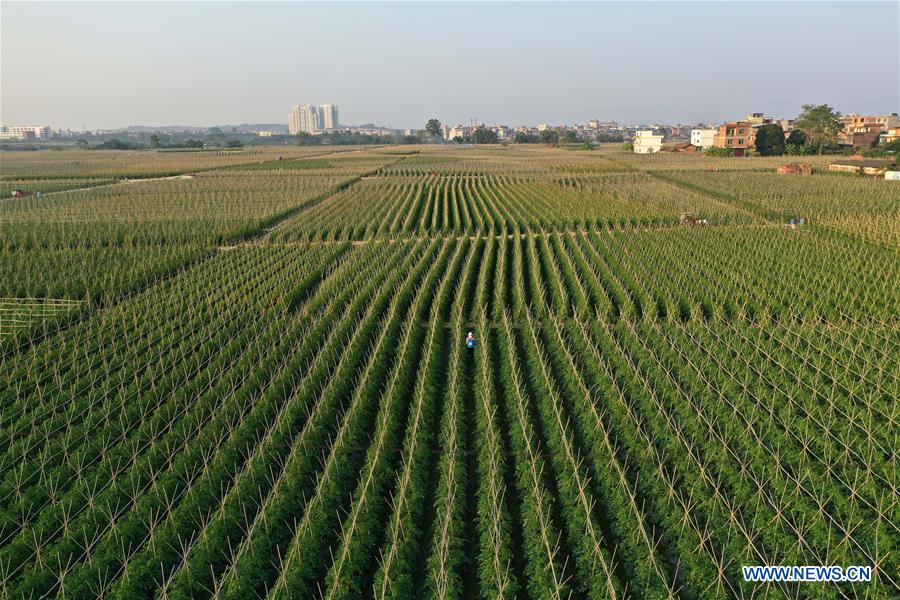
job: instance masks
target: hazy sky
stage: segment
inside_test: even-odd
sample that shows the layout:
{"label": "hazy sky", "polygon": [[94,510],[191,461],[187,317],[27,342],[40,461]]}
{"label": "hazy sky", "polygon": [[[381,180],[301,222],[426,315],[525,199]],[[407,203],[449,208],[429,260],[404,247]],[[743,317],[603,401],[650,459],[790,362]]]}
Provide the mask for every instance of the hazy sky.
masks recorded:
{"label": "hazy sky", "polygon": [[632,123],[717,121],[760,111],[776,116],[794,116],[803,102],[828,103],[844,112],[884,113],[898,111],[900,99],[900,2],[828,2],[430,3],[247,3],[225,2],[171,3],[23,3],[3,0],[0,7],[0,120],[4,124],[48,124],[55,128],[110,128],[129,125],[285,123],[292,103],[338,103],[342,124],[371,122],[398,127],[420,127],[432,115],[451,125],[475,117],[481,122],[506,124],[584,122],[592,118]]}

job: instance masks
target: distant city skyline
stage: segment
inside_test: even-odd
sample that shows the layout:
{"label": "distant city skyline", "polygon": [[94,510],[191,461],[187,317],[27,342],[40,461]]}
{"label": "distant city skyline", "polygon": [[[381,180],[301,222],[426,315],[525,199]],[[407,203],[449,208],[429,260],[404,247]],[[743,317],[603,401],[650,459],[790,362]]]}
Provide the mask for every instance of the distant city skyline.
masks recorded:
{"label": "distant city skyline", "polygon": [[[898,2],[811,2],[460,3],[182,3],[29,3],[5,1],[0,6],[0,120],[5,125],[49,125],[55,129],[113,129],[132,125],[205,127],[236,123],[286,123],[286,110],[305,99],[325,98],[341,107],[341,123],[371,123],[399,129],[420,128],[433,116],[452,127],[472,120],[506,125],[584,123],[594,118],[631,124],[721,122],[755,112],[789,119],[800,112],[802,103],[827,103],[844,113],[887,114],[900,109],[900,36],[893,25],[874,35],[871,23],[896,24],[900,18]],[[302,22],[330,23],[297,34],[296,25]]]}

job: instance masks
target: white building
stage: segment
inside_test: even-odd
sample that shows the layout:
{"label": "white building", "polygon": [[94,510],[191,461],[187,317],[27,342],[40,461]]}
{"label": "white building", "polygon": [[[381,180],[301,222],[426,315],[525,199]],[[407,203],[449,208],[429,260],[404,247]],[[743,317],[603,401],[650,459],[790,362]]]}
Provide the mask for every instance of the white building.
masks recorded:
{"label": "white building", "polygon": [[504,125],[497,125],[490,128],[497,133],[497,137],[498,141],[511,140],[514,136],[514,132],[508,126]]}
{"label": "white building", "polygon": [[450,136],[446,139],[452,140],[458,137],[460,138],[464,138],[468,132],[468,128],[458,123],[456,126],[450,129],[448,135]]}
{"label": "white building", "polygon": [[714,145],[713,141],[717,131],[716,129],[691,129],[690,144],[703,150]]}
{"label": "white building", "polygon": [[326,130],[330,130],[339,128],[338,106],[328,103],[320,106],[304,104],[295,105],[289,116],[289,133],[293,135],[302,132],[313,134],[319,134]]}
{"label": "white building", "polygon": [[372,125],[368,125],[360,127],[349,127],[342,129],[342,131],[364,135],[379,136],[391,136],[397,134],[399,130],[395,130],[383,127]]}
{"label": "white building", "polygon": [[298,120],[299,130],[314,134],[318,133],[321,129],[318,108],[313,105],[307,105],[300,111]]}
{"label": "white building", "polygon": [[446,124],[441,124],[441,129],[442,139],[450,141],[448,140],[453,139],[449,137],[450,132],[450,128]]}
{"label": "white building", "polygon": [[8,127],[0,127],[0,139],[5,140],[27,140],[38,139],[45,140],[50,138],[51,130],[49,126],[12,126]]}
{"label": "white building", "polygon": [[318,106],[319,118],[319,124],[322,129],[327,130],[339,128],[338,110],[337,106],[329,103]]}
{"label": "white building", "polygon": [[661,151],[663,136],[661,135],[654,135],[653,130],[640,130],[636,132],[633,144],[633,149],[635,153],[655,153]]}
{"label": "white building", "polygon": [[312,134],[317,134],[320,130],[318,108],[314,105],[300,104],[294,106],[290,114],[289,125],[289,133],[293,135],[302,132]]}

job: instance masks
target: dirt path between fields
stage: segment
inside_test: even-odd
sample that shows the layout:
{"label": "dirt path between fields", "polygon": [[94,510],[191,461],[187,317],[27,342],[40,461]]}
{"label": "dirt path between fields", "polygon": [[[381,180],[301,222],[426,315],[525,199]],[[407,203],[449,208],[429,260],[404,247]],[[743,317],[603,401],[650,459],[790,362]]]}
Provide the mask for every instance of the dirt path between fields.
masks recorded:
{"label": "dirt path between fields", "polygon": [[68,193],[94,190],[98,189],[144,182],[167,180],[194,179],[195,175],[191,174],[180,174],[180,175],[145,178],[128,179],[118,180],[109,183],[105,183],[87,187],[66,189],[47,192],[41,192],[39,197],[36,193],[29,198],[41,198]]}
{"label": "dirt path between fields", "polygon": [[403,243],[413,241],[440,239],[450,239],[475,241],[485,239],[506,240],[540,236],[549,237],[555,234],[584,235],[592,233],[600,234],[612,231],[672,231],[682,229],[696,230],[715,229],[776,229],[781,228],[793,230],[799,234],[806,228],[771,222],[758,222],[756,223],[725,223],[691,227],[675,224],[650,227],[633,227],[612,230],[603,227],[589,228],[567,228],[555,231],[534,232],[487,235],[453,235],[453,233],[415,236],[390,236],[351,240],[341,239],[285,241],[267,241],[261,238],[240,244],[217,247],[221,250],[230,250],[243,245],[286,247],[307,247],[313,245],[350,243],[353,247],[374,243]]}
{"label": "dirt path between fields", "polygon": [[[66,193],[85,191],[130,184],[148,182],[170,180],[188,180],[196,178],[199,174],[239,167],[252,163],[236,163],[236,164],[216,166],[195,171],[157,177],[135,178],[125,178],[110,182],[81,188],[74,188],[40,193],[40,198]],[[375,146],[360,149],[326,152],[288,159],[286,161],[297,161],[318,158],[344,155],[367,151],[383,146]],[[105,179],[100,174],[96,179]],[[32,198],[37,196],[31,194]]]}

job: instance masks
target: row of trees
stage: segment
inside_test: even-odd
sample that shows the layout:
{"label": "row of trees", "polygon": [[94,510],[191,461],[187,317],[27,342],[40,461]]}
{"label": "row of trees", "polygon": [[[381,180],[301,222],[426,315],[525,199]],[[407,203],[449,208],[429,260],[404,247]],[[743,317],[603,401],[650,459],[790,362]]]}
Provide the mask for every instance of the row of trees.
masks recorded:
{"label": "row of trees", "polygon": [[[157,134],[151,134],[149,144],[139,141],[123,140],[117,137],[108,139],[92,144],[85,138],[79,138],[75,145],[81,149],[116,150],[142,150],[150,148],[168,150],[183,149],[223,148],[240,149],[245,145],[240,139],[229,139],[224,136],[220,139],[210,139],[209,135],[206,140],[197,138],[178,138],[174,139],[164,138]],[[61,149],[60,146],[54,149]]]}
{"label": "row of trees", "polygon": [[[541,144],[556,145],[561,143],[566,144],[575,144],[582,141],[575,130],[560,127],[556,129],[546,129],[537,133],[517,132],[513,138],[513,143],[522,144]],[[499,143],[498,133],[482,124],[469,133],[455,138],[451,141],[459,143],[494,144]],[[442,123],[437,118],[431,118],[426,124],[424,131],[424,137],[429,138],[434,141],[443,139]],[[599,134],[596,141],[603,142],[620,142],[624,139],[619,135]],[[419,141],[423,141],[422,136],[407,136],[407,138],[414,137]]]}
{"label": "row of trees", "polygon": [[764,125],[758,128],[756,134],[756,150],[759,155],[766,156],[776,156],[785,154],[792,155],[798,155],[813,154],[817,149],[808,142],[807,134],[799,130],[795,130],[786,135],[780,124],[773,123]]}
{"label": "row of trees", "polygon": [[[243,143],[239,140],[233,139],[223,140],[218,143],[212,143],[208,144],[202,140],[198,139],[189,139],[181,141],[164,143],[160,141],[160,137],[155,134],[151,136],[151,142],[150,147],[157,149],[201,149],[205,147],[209,147],[239,149],[243,147]],[[113,138],[92,146],[84,139],[79,139],[77,143],[78,147],[83,149],[118,150],[138,150],[145,149],[149,146],[141,143],[123,141],[117,138]]]}
{"label": "row of trees", "polygon": [[303,132],[299,132],[295,137],[297,144],[303,146],[328,145],[357,145],[380,144],[389,144],[398,142],[407,143],[390,136],[368,135],[354,132],[331,132],[315,135]]}

